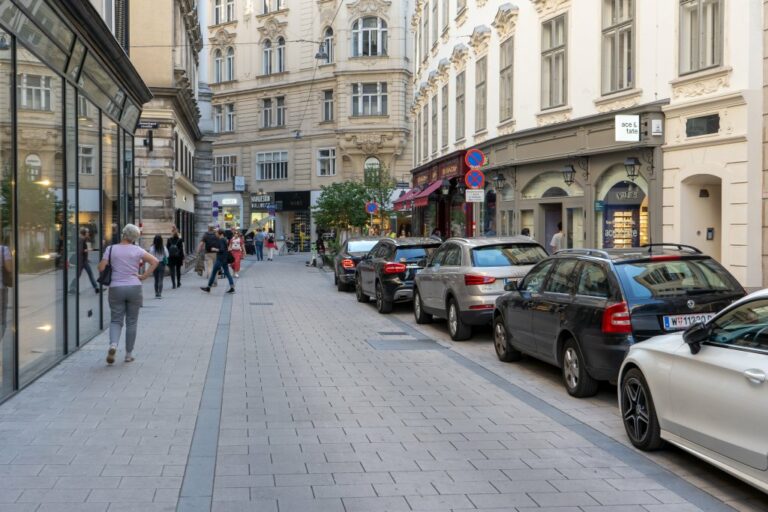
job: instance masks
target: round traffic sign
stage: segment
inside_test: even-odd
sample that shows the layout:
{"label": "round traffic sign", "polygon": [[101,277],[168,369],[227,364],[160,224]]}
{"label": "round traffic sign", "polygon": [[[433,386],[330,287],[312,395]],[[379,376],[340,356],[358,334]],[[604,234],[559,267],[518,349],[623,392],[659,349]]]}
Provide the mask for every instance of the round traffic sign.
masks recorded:
{"label": "round traffic sign", "polygon": [[378,204],[375,202],[367,202],[366,205],[366,212],[369,214],[374,214],[378,212]]}
{"label": "round traffic sign", "polygon": [[481,150],[477,149],[471,149],[466,152],[465,157],[465,162],[468,166],[472,168],[476,168],[480,167],[485,164],[486,160],[486,156]]}
{"label": "round traffic sign", "polygon": [[466,173],[465,178],[465,184],[471,189],[479,189],[484,187],[485,183],[485,177],[483,172],[476,169],[474,169]]}

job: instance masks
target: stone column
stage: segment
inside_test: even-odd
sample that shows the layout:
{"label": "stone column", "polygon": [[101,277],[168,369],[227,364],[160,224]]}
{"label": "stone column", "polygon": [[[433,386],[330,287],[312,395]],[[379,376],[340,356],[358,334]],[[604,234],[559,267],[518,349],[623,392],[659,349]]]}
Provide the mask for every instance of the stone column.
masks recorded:
{"label": "stone column", "polygon": [[203,138],[198,143],[196,149],[196,156],[194,162],[195,184],[199,191],[195,198],[195,223],[196,239],[195,244],[200,240],[203,234],[207,231],[208,225],[212,220],[212,177],[213,157],[212,146],[213,140],[209,134],[204,134]]}

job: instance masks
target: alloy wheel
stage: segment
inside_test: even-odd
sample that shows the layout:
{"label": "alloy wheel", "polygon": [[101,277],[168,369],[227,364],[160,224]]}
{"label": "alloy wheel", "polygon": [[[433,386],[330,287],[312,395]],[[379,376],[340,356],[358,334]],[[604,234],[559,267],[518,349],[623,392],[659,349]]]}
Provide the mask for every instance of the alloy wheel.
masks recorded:
{"label": "alloy wheel", "polygon": [[504,327],[502,323],[497,321],[494,326],[494,340],[496,351],[500,358],[503,358],[506,354],[507,344],[506,339],[506,335]]}
{"label": "alloy wheel", "polygon": [[378,284],[376,288],[376,305],[379,310],[383,309],[382,308],[383,298],[383,292],[380,284]]}
{"label": "alloy wheel", "polygon": [[563,367],[565,379],[569,388],[574,389],[578,386],[579,380],[579,359],[575,349],[571,347],[566,349],[564,354]]}
{"label": "alloy wheel", "polygon": [[626,430],[633,442],[642,443],[645,439],[649,431],[650,419],[648,404],[648,399],[643,384],[636,378],[632,377],[625,380],[622,396],[622,415]]}
{"label": "alloy wheel", "polygon": [[448,323],[450,332],[452,336],[456,336],[455,335],[458,329],[458,315],[456,310],[455,303],[451,302],[449,306],[448,317]]}
{"label": "alloy wheel", "polygon": [[421,294],[417,293],[414,296],[414,312],[417,319],[420,318],[421,314],[421,304],[420,295]]}

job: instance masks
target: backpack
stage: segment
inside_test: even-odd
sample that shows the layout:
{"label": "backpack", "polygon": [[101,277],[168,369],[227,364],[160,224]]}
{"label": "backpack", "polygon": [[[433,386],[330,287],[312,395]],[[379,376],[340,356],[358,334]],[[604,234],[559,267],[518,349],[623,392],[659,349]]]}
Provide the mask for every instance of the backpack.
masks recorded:
{"label": "backpack", "polygon": [[203,241],[205,245],[205,252],[212,252],[212,248],[217,244],[218,239],[215,234],[211,233],[206,233],[203,237]]}
{"label": "backpack", "polygon": [[178,245],[180,242],[180,240],[177,240],[177,242],[173,244],[170,244],[168,248],[169,253],[169,257],[174,258],[176,258],[180,256],[180,250]]}
{"label": "backpack", "polygon": [[275,242],[274,235],[272,235],[270,234],[267,240],[269,243],[273,243]]}

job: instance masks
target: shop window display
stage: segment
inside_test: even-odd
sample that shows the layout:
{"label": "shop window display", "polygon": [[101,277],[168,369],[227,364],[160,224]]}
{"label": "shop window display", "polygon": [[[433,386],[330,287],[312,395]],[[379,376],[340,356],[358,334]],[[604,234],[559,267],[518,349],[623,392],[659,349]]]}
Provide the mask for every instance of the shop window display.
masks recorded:
{"label": "shop window display", "polygon": [[623,166],[614,166],[601,177],[596,190],[596,224],[598,232],[596,239],[600,248],[621,248],[638,247],[649,242],[648,228],[649,224],[647,185],[647,181],[641,176],[634,181],[626,180],[626,176]]}

